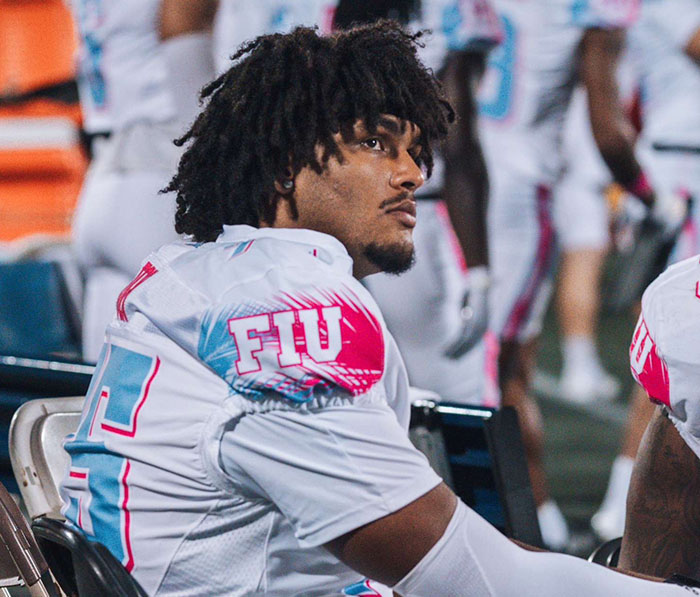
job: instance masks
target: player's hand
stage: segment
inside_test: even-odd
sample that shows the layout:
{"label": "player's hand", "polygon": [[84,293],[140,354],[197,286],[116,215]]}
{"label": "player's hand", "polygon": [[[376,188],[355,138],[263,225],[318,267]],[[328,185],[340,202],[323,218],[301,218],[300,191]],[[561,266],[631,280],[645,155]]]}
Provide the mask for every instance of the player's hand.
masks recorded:
{"label": "player's hand", "polygon": [[460,314],[462,324],[458,334],[456,340],[449,345],[444,354],[448,357],[454,359],[459,358],[471,349],[483,336],[487,329],[488,323],[488,292],[490,281],[488,270],[485,266],[480,266],[469,269],[466,280],[466,287],[463,298]]}
{"label": "player's hand", "polygon": [[688,193],[677,191],[672,193],[660,193],[656,195],[655,200],[649,211],[649,217],[652,222],[660,227],[663,237],[669,239],[675,237],[682,227],[687,219],[689,207],[689,198]]}

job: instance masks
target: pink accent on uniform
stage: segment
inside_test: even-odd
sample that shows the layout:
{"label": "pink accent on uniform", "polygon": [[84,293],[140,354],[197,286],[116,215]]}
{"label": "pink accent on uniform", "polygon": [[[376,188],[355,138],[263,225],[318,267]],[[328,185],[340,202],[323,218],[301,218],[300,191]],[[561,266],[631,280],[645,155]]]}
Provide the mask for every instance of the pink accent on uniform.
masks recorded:
{"label": "pink accent on uniform", "polygon": [[501,335],[504,340],[513,340],[518,336],[531,310],[539,289],[548,271],[554,245],[554,236],[550,213],[550,189],[540,184],[537,189],[538,216],[540,233],[535,263],[530,274],[527,279],[525,287],[512,310]]}
{"label": "pink accent on uniform", "polygon": [[77,471],[73,470],[70,470],[69,475],[70,477],[75,478],[82,479],[86,479],[87,477],[87,473]]}
{"label": "pink accent on uniform", "polygon": [[155,363],[152,374],[146,382],[143,394],[134,412],[132,425],[130,429],[123,429],[112,426],[102,422],[101,429],[120,435],[128,437],[134,437],[137,430],[137,421],[140,411],[148,397],[151,384],[153,380],[159,371],[160,363],[159,357],[156,357]]}
{"label": "pink accent on uniform", "polygon": [[336,8],[334,4],[330,4],[324,7],[323,12],[321,26],[321,33],[325,35],[332,33],[334,26],[334,20],[335,16]]}
{"label": "pink accent on uniform", "polygon": [[[329,379],[354,395],[365,393],[379,381],[384,373],[385,353],[384,339],[381,324],[356,295],[346,288],[343,292],[316,290],[313,295],[308,293],[286,294],[281,297],[284,304],[296,311],[316,308],[320,315],[325,307],[340,307],[340,330],[341,348],[334,360],[323,362],[316,362],[308,353],[307,341],[300,327],[295,326],[295,348],[302,356],[302,363],[297,367],[311,376],[307,385],[312,386]],[[328,342],[328,332],[323,319],[319,318],[319,338],[322,344]],[[276,342],[272,337],[269,342]]]}
{"label": "pink accent on uniform", "polygon": [[640,316],[630,347],[630,364],[633,377],[646,391],[650,398],[670,407],[670,399],[669,376],[666,364],[658,353],[656,345],[650,335],[644,319]]}
{"label": "pink accent on uniform", "polygon": [[499,387],[498,372],[498,361],[500,350],[500,344],[496,335],[490,329],[484,335],[485,354],[484,357],[484,367],[485,379],[483,397],[483,406],[493,408],[499,408],[501,405],[501,396]]}
{"label": "pink accent on uniform", "polygon": [[134,567],[134,560],[131,542],[130,532],[131,521],[130,512],[128,508],[129,494],[129,488],[127,480],[131,467],[130,462],[127,458],[125,461],[125,469],[121,481],[123,489],[123,501],[120,508],[124,511],[124,537],[127,556],[127,561],[123,564],[128,572],[132,571]]}
{"label": "pink accent on uniform", "polygon": [[642,199],[646,199],[653,193],[653,189],[644,171],[640,171],[640,173],[636,179],[630,184],[627,190],[634,195]]}
{"label": "pink accent on uniform", "polygon": [[700,282],[696,282],[696,297],[700,299]]}
{"label": "pink accent on uniform", "polygon": [[462,273],[466,273],[468,270],[468,266],[465,259],[464,254],[451,222],[446,204],[444,201],[439,201],[436,206],[436,212],[443,226],[446,239],[452,251],[452,253]]}
{"label": "pink accent on uniform", "polygon": [[142,268],[135,278],[122,290],[117,300],[117,312],[118,318],[122,321],[128,321],[125,310],[125,303],[129,294],[137,287],[150,277],[157,273],[158,270],[153,265],[151,262],[147,262]]}

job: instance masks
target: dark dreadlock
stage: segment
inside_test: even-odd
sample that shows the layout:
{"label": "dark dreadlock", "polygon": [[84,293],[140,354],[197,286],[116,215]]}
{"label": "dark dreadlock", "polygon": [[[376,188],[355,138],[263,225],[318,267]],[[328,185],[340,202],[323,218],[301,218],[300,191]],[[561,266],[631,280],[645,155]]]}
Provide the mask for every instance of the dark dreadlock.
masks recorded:
{"label": "dark dreadlock", "polygon": [[[346,142],[352,138],[354,123],[361,118],[369,131],[375,131],[381,114],[390,114],[420,126],[422,151],[418,160],[430,172],[433,163],[431,143],[444,137],[455,116],[438,83],[416,58],[416,48],[420,34],[407,34],[395,22],[384,21],[323,37],[319,36],[315,29],[300,27],[287,34],[265,35],[243,45],[232,58],[234,66],[203,89],[201,97],[209,100],[191,128],[176,144],[191,143],[182,156],[177,172],[165,190],[177,192],[176,231],[192,235],[196,241],[212,241],[221,233],[223,224],[244,224],[258,226],[261,219],[273,223],[276,205],[275,180],[282,180],[290,169],[293,176],[308,165],[321,174],[330,156],[343,159],[333,136],[338,131]],[[315,149],[319,144],[324,150],[319,163]]]}

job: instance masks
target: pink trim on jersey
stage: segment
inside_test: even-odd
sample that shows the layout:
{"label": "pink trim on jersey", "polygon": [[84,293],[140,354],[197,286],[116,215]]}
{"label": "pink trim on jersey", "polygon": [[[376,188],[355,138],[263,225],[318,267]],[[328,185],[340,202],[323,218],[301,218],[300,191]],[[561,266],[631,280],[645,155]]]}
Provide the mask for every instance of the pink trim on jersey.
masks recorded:
{"label": "pink trim on jersey", "polygon": [[484,335],[485,354],[484,359],[484,369],[485,379],[483,397],[483,406],[493,408],[499,408],[501,405],[501,399],[498,376],[498,361],[500,350],[500,344],[496,334],[489,330]]}
{"label": "pink trim on jersey", "polygon": [[142,268],[135,278],[122,290],[118,297],[116,306],[118,318],[122,321],[128,321],[125,310],[125,303],[129,294],[137,287],[159,271],[148,261]]}
{"label": "pink trim on jersey", "polygon": [[468,270],[468,265],[466,262],[465,257],[457,236],[452,225],[447,207],[445,201],[438,201],[436,207],[436,212],[443,226],[446,239],[451,249],[451,251],[462,273],[466,273]]}
{"label": "pink trim on jersey", "polygon": [[76,470],[72,470],[69,472],[69,476],[73,478],[84,479],[88,478],[87,477],[87,473],[75,471]]}
{"label": "pink trim on jersey", "polygon": [[650,398],[670,407],[670,382],[668,370],[666,364],[658,353],[656,344],[651,337],[643,317],[641,316],[633,336],[629,351],[631,371],[634,378],[646,391]]}
{"label": "pink trim on jersey", "polygon": [[100,411],[100,407],[103,399],[109,399],[109,393],[103,389],[98,400],[96,407],[94,411],[88,434],[89,438],[93,436],[94,425]]}
{"label": "pink trim on jersey", "polygon": [[554,245],[554,234],[549,210],[550,196],[550,189],[543,185],[538,185],[537,192],[538,219],[540,233],[535,261],[530,273],[527,277],[525,286],[514,306],[505,325],[501,336],[505,340],[511,340],[516,338],[524,326],[540,287],[548,271]]}
{"label": "pink trim on jersey", "polygon": [[148,397],[151,384],[158,372],[160,365],[160,360],[158,356],[156,358],[153,372],[146,383],[142,398],[137,405],[134,413],[132,427],[131,429],[122,429],[103,423],[101,426],[102,429],[113,433],[129,437],[134,437],[137,430],[137,421],[140,411]]}
{"label": "pink trim on jersey", "polygon": [[130,512],[128,508],[129,495],[129,488],[127,480],[131,468],[130,461],[126,458],[124,473],[121,480],[123,491],[123,498],[121,506],[120,506],[124,513],[124,539],[127,556],[127,561],[123,564],[128,572],[132,571],[134,567],[134,559],[131,542],[131,521]]}

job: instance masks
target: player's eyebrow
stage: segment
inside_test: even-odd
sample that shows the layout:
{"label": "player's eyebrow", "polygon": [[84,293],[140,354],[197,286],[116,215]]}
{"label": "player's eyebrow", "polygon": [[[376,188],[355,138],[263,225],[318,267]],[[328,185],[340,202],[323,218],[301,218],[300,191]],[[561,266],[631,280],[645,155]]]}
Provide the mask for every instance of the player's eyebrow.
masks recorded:
{"label": "player's eyebrow", "polygon": [[389,133],[397,136],[403,133],[403,131],[405,128],[405,124],[396,117],[386,116],[380,116],[377,124],[383,128]]}
{"label": "player's eyebrow", "polygon": [[397,137],[403,134],[408,126],[410,127],[414,144],[421,135],[421,131],[418,125],[398,118],[392,115],[385,115],[379,117],[377,125],[385,130],[389,134]]}

